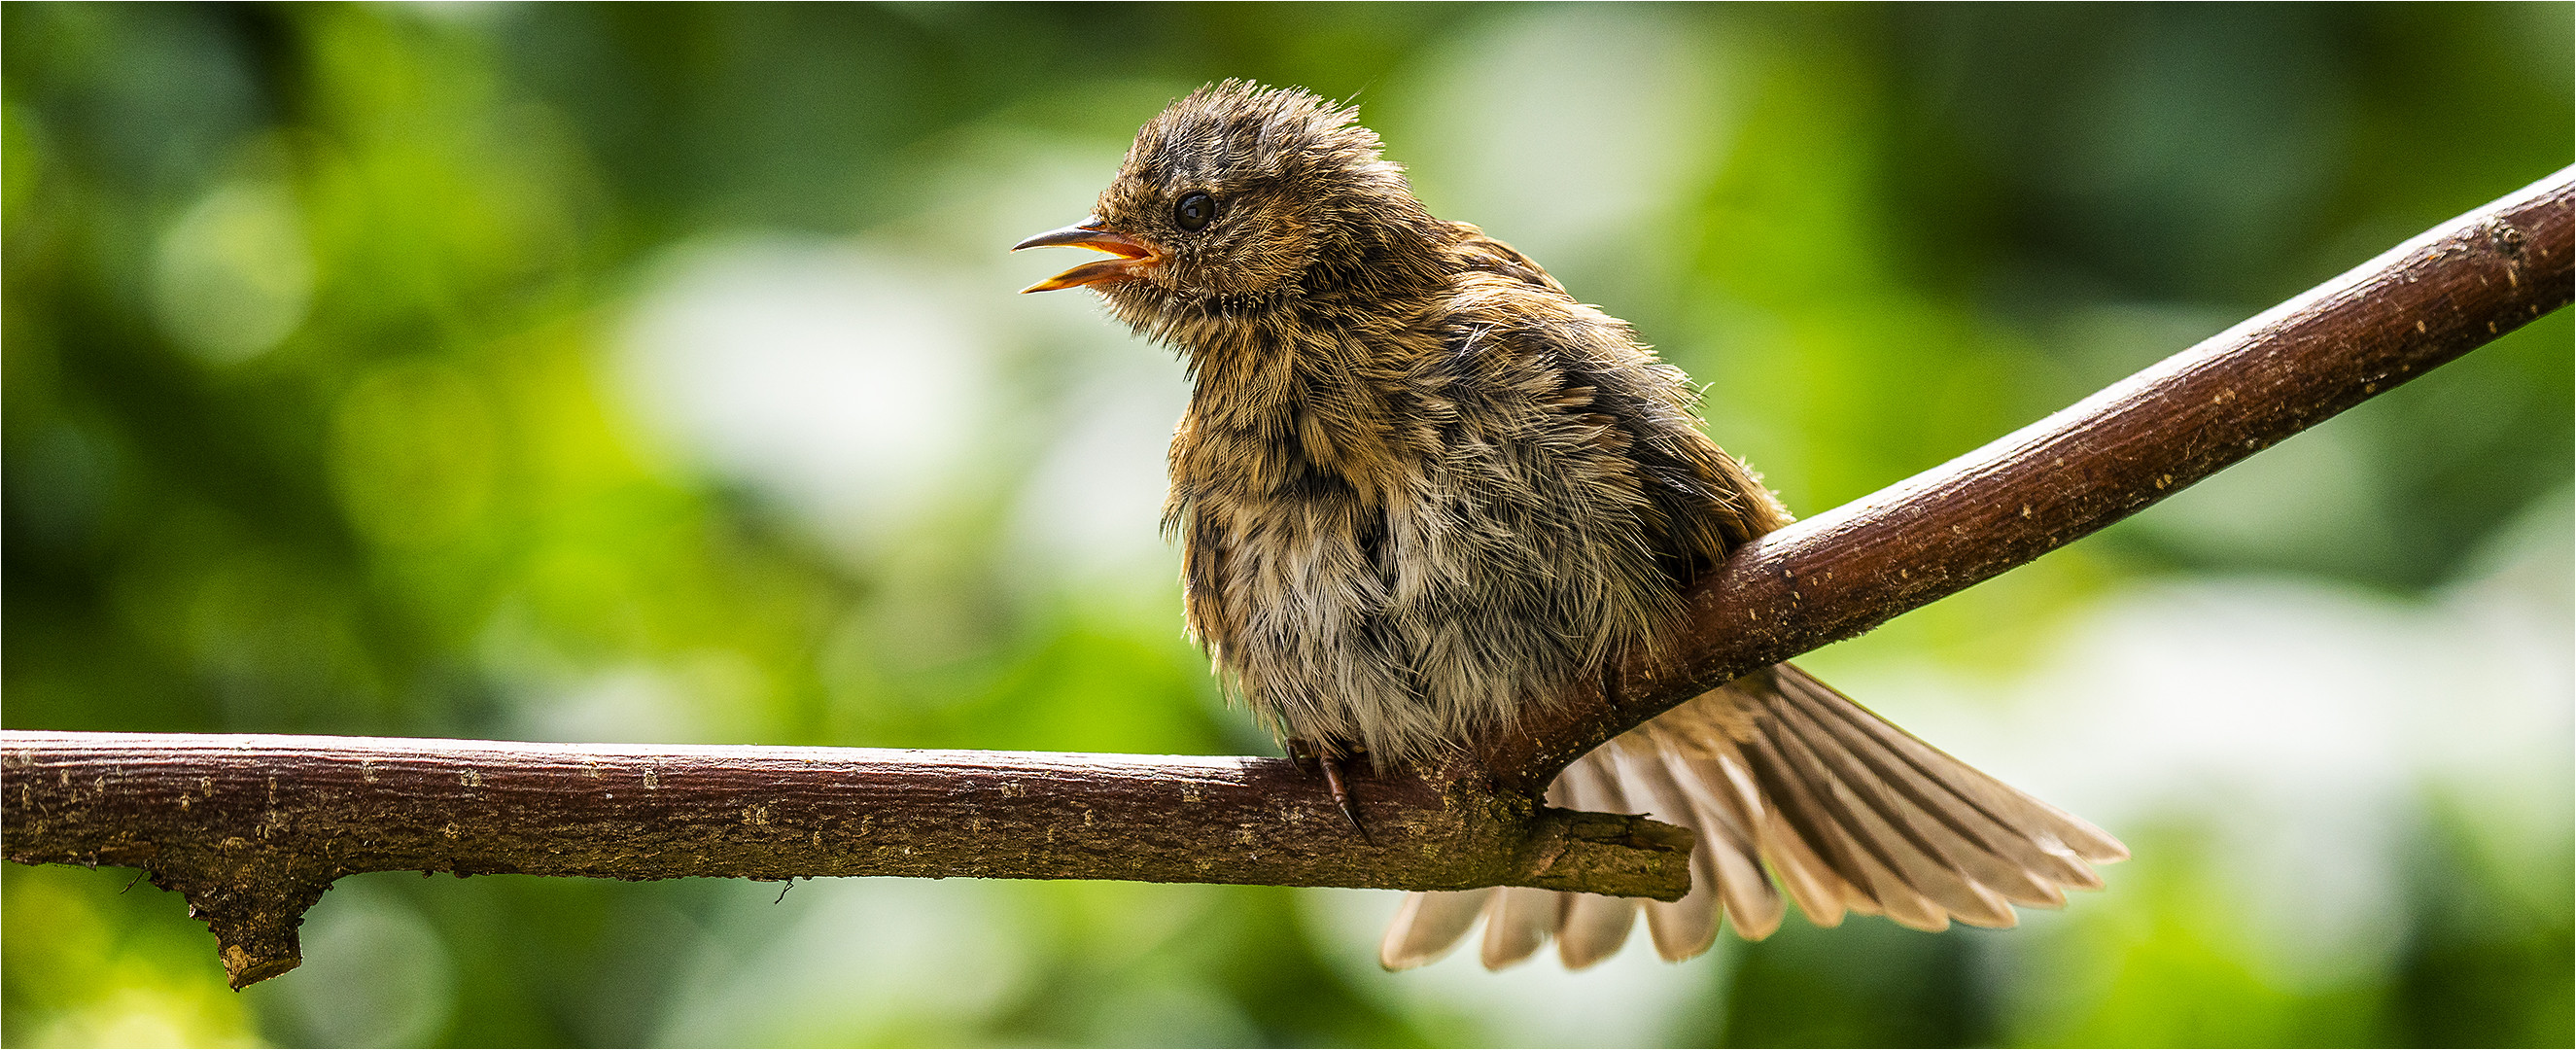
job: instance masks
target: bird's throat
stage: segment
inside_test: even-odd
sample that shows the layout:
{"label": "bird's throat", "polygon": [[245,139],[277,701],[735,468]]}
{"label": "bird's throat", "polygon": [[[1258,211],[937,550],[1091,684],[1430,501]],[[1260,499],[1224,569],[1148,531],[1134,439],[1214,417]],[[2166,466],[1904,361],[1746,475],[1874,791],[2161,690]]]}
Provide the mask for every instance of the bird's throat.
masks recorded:
{"label": "bird's throat", "polygon": [[1420,373],[1418,358],[1402,339],[1357,340],[1348,333],[1305,324],[1246,325],[1233,339],[1189,348],[1194,384],[1191,406],[1175,436],[1172,465],[1176,484],[1197,491],[1231,491],[1253,496],[1346,495],[1372,507],[1395,495],[1433,451],[1410,430],[1420,430],[1412,379]]}

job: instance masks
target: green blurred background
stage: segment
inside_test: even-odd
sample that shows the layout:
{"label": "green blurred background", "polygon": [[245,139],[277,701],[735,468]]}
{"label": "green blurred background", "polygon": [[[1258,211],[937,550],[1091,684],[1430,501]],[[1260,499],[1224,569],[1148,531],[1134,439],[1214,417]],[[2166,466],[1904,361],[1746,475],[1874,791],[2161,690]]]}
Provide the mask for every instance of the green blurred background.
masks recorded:
{"label": "green blurred background", "polygon": [[[1015,238],[1081,217],[1141,120],[1202,81],[1240,75],[1356,99],[1432,208],[1518,244],[1705,382],[1711,431],[1811,514],[1957,455],[2571,160],[2571,6],[1995,7],[114,5],[0,4],[0,337],[5,356],[5,720],[9,728],[435,735],[523,739],[1272,753],[1180,638],[1173,553],[1156,536],[1163,444],[1186,391],[1177,363],[1114,327],[1085,295],[1014,296],[1065,260],[1004,254]],[[1908,932],[1866,917],[1664,967],[1641,944],[1595,971],[1376,970],[1372,946],[1393,894],[1229,887],[842,880],[778,886],[372,875],[344,880],[308,917],[304,968],[234,995],[183,902],[118,870],[4,867],[0,1036],[12,1045],[967,1043],[1086,1044],[2569,1044],[2571,1040],[2571,324],[2563,311],[2070,549],[1805,662],[1911,729],[2114,830],[2137,851],[2097,893],[2010,931]]]}

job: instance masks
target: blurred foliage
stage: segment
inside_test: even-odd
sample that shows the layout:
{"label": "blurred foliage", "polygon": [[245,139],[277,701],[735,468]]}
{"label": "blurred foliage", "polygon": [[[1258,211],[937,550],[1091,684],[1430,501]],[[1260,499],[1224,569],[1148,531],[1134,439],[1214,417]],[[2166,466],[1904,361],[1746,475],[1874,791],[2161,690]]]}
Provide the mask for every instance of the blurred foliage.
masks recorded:
{"label": "blurred foliage", "polygon": [[[1156,460],[1178,368],[1079,308],[1010,296],[1046,264],[999,257],[1012,236],[1078,218],[1138,122],[1198,82],[1239,75],[1357,99],[1434,210],[1513,240],[1705,381],[1713,432],[1812,513],[1959,454],[2571,160],[2570,5],[1721,7],[766,5],[5,5],[0,10],[0,366],[5,368],[5,725],[15,727],[1204,752],[1265,748],[1179,637],[1169,554],[1094,557],[1085,503]],[[1257,888],[942,883],[775,887],[369,876],[344,881],[311,916],[304,971],[226,995],[207,936],[165,893],[119,893],[130,873],[6,868],[0,1039],[10,1043],[1445,1043],[1563,1040],[1425,975],[1378,975],[1332,916],[1354,898]],[[2231,888],[2203,860],[2226,847],[2189,822],[2123,831],[2140,851],[2104,895],[2020,933],[1805,927],[1662,974],[1656,1028],[1602,1028],[1600,1039],[1769,1044],[2570,1042],[2570,857],[2563,837],[2490,834],[2495,815],[2425,790],[2406,824],[2402,941],[2384,965],[2301,983],[2250,962]],[[2082,609],[2155,581],[2287,576],[2403,602],[2435,602],[2534,509],[2563,504],[2571,468],[2571,327],[2563,311],[2076,547],[1816,658],[1825,669],[1946,667],[1985,682],[2043,662]],[[844,260],[895,290],[834,315],[885,355],[827,358],[855,381],[802,393],[883,423],[820,460],[708,413],[728,357],[671,378],[650,351],[704,315],[751,353],[817,336],[762,299],[804,278],[705,284],[764,259]],[[1152,494],[1099,520],[1116,543],[1150,542]]]}

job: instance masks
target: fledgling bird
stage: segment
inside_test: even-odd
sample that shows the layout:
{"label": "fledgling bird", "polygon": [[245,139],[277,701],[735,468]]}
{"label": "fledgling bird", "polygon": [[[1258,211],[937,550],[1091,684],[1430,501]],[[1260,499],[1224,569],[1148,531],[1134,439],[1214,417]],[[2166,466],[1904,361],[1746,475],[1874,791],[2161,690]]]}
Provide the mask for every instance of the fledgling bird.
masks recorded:
{"label": "fledgling bird", "polygon": [[[1694,387],[1614,318],[1576,300],[1538,264],[1474,226],[1431,216],[1353,110],[1307,93],[1230,80],[1200,89],[1146,122],[1091,218],[1016,246],[1076,245],[1109,253],[1027,289],[1094,288],[1122,322],[1183,355],[1195,387],[1172,444],[1166,526],[1181,541],[1188,626],[1226,682],[1289,748],[1317,756],[1339,799],[1338,760],[1360,754],[1379,764],[1437,763],[1632,651],[1650,651],[1681,614],[1681,590],[1737,546],[1790,520],[1752,471],[1700,433]],[[1527,958],[1552,936],[1567,967],[1590,966],[1623,945],[1642,906],[1655,947],[1668,960],[1706,951],[1723,918],[1748,940],[1768,936],[1786,911],[1765,865],[1814,923],[1833,926],[1849,911],[1879,913],[1914,929],[2013,925],[2013,905],[2061,906],[2064,887],[2098,888],[2091,866],[2127,856],[2116,839],[1925,744],[1784,663],[1690,700],[1576,761],[1547,791],[1552,805],[1640,813],[1696,830],[1691,893],[1676,904],[1518,888],[1409,895],[1385,937],[1381,961],[1397,969],[1437,959],[1483,917],[1483,963],[1496,968]]]}

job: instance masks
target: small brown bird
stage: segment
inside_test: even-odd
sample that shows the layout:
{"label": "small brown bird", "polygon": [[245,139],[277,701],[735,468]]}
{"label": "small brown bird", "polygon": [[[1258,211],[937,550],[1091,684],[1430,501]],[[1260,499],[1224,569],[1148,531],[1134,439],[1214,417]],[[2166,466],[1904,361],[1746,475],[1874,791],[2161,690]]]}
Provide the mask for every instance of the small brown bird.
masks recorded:
{"label": "small brown bird", "polygon": [[[1354,111],[1308,93],[1228,80],[1199,90],[1148,121],[1089,219],[1018,244],[1085,246],[1108,254],[1027,289],[1095,288],[1119,319],[1184,356],[1195,390],[1172,442],[1166,525],[1182,543],[1187,623],[1225,681],[1291,750],[1315,756],[1348,813],[1336,763],[1361,754],[1380,764],[1437,763],[1633,650],[1650,651],[1679,618],[1682,589],[1739,545],[1790,518],[1751,470],[1700,433],[1694,387],[1614,318],[1576,300],[1534,261],[1472,226],[1429,215]],[[1723,917],[1748,940],[1771,934],[1785,913],[1764,864],[1813,922],[1833,926],[1849,911],[1880,913],[1914,929],[2015,924],[2013,905],[2061,906],[2064,887],[2098,888],[2091,866],[2127,856],[2114,838],[1921,742],[1786,663],[1692,699],[1577,761],[1548,790],[1552,805],[1647,814],[1697,831],[1690,895],[1675,904],[1517,888],[1411,895],[1386,933],[1381,961],[1396,969],[1443,955],[1481,915],[1488,968],[1524,960],[1552,936],[1569,968],[1606,959],[1626,941],[1641,905],[1658,952],[1677,961],[1708,949]]]}

